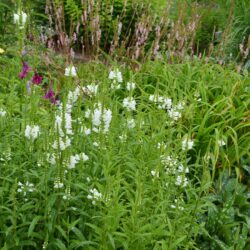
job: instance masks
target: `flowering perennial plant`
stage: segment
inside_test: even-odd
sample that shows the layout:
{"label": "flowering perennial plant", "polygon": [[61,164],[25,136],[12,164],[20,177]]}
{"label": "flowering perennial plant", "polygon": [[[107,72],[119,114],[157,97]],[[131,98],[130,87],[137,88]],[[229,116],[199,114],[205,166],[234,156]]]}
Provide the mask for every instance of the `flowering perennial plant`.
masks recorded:
{"label": "flowering perennial plant", "polygon": [[96,188],[92,188],[94,189],[90,189],[89,192],[88,196],[86,197],[90,200],[92,200],[92,204],[95,205],[96,205],[97,200],[98,201],[101,201],[103,196]]}
{"label": "flowering perennial plant", "polygon": [[25,12],[21,11],[17,12],[19,13],[14,13],[14,23],[15,23],[20,26],[18,27],[21,29],[23,29],[26,23],[27,19],[27,14]]}
{"label": "flowering perennial plant", "polygon": [[0,117],[4,117],[6,115],[6,111],[2,109],[0,109]]}
{"label": "flowering perennial plant", "polygon": [[65,76],[69,76],[73,77],[77,76],[77,70],[75,66],[72,65],[66,68],[65,69]]}
{"label": "flowering perennial plant", "polygon": [[122,73],[117,69],[113,70],[115,71],[110,71],[109,75],[109,79],[112,80],[111,88],[112,90],[116,90],[121,88],[121,84],[119,84],[123,82],[123,80]]}
{"label": "flowering perennial plant", "polygon": [[123,102],[123,107],[127,109],[129,111],[135,111],[136,109],[136,102],[134,98],[132,97],[128,97],[124,99]]}
{"label": "flowering perennial plant", "polygon": [[29,139],[34,140],[39,136],[40,132],[40,127],[37,125],[27,125],[25,129],[25,137],[27,137]]}

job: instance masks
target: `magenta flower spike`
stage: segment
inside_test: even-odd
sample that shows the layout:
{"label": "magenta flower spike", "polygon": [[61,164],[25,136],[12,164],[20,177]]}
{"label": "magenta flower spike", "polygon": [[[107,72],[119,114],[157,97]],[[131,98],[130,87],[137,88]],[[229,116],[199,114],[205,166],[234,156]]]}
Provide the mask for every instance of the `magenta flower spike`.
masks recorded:
{"label": "magenta flower spike", "polygon": [[45,94],[43,98],[50,101],[51,103],[56,105],[60,103],[60,101],[56,99],[56,96],[54,91],[50,88],[49,89],[46,94]]}
{"label": "magenta flower spike", "polygon": [[31,69],[28,64],[24,61],[23,60],[22,65],[23,63],[22,70],[19,75],[20,78],[23,79],[27,76],[28,73]]}

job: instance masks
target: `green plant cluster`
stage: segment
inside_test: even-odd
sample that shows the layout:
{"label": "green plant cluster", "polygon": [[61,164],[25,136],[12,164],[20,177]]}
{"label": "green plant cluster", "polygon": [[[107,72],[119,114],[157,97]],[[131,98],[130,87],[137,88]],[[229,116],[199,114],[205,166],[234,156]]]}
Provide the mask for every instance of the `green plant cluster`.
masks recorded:
{"label": "green plant cluster", "polygon": [[[229,249],[248,249],[250,245],[249,239],[250,219],[249,185],[249,142],[250,138],[249,121],[249,76],[244,76],[215,64],[206,64],[202,61],[171,65],[160,61],[145,63],[139,71],[134,71],[126,67],[120,67],[123,79],[120,89],[112,89],[113,84],[118,84],[109,77],[110,70],[118,70],[117,64],[109,67],[99,63],[92,63],[77,66],[77,78],[62,75],[64,68],[57,68],[58,64],[43,68],[44,81],[39,85],[31,85],[27,89],[27,80],[32,76],[30,72],[25,80],[17,79],[21,68],[20,61],[15,57],[11,59],[7,54],[0,57],[0,67],[4,72],[0,77],[0,134],[1,138],[0,149],[1,172],[0,179],[0,246],[4,249],[34,249],[42,247],[46,249]],[[60,139],[61,133],[55,123],[60,115],[66,110],[70,93],[75,93],[76,89],[80,91],[72,106],[72,130],[70,147],[60,151],[52,146]],[[93,118],[101,104],[103,110],[112,110],[112,118],[108,132],[104,133],[93,125]],[[43,98],[44,92],[49,86],[58,94],[63,110]],[[33,69],[41,66],[43,56],[35,57],[31,49],[24,58]],[[40,125],[40,134],[33,140],[26,136],[27,125]],[[84,152],[88,156],[88,160],[78,162],[74,168],[69,167],[71,156]],[[159,96],[172,100],[172,108],[176,107],[175,116],[171,116],[170,107],[161,109]],[[135,98],[136,108],[131,111],[124,106],[124,98]],[[86,85],[98,85],[98,90],[95,94],[86,90]],[[183,140],[190,140],[194,144],[189,148],[183,148]],[[127,82],[135,82],[135,90],[127,89]],[[91,130],[90,134],[84,132],[87,127]],[[68,126],[62,132],[67,133]],[[97,192],[95,197],[92,192]]]}

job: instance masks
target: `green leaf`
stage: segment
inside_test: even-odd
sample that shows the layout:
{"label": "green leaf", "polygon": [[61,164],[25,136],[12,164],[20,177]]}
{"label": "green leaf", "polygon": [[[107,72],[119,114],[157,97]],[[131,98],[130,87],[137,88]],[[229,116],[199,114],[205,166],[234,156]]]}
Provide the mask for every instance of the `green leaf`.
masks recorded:
{"label": "green leaf", "polygon": [[28,237],[30,237],[32,233],[33,232],[36,225],[41,218],[42,220],[42,217],[40,216],[36,216],[32,221],[29,227],[28,232]]}

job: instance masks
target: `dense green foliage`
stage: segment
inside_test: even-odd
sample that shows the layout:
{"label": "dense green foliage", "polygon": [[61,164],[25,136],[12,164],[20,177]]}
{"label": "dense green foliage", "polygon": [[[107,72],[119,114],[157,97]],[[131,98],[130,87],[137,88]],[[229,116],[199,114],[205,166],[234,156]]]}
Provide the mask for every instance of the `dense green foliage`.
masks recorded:
{"label": "dense green foliage", "polygon": [[[5,249],[30,249],[42,246],[48,249],[80,249],[84,246],[88,249],[248,249],[250,208],[249,197],[249,142],[250,138],[249,119],[249,77],[245,77],[216,65],[200,62],[186,63],[179,65],[169,65],[162,62],[150,62],[143,65],[140,71],[134,72],[126,68],[122,68],[123,82],[120,90],[110,90],[112,81],[108,77],[108,69],[103,64],[93,63],[78,66],[78,80],[58,74],[58,62],[42,69],[44,79],[42,85],[31,85],[31,92],[27,92],[26,80],[19,80],[17,76],[21,68],[16,58],[10,59],[7,55],[0,57],[0,70],[7,69],[1,75],[0,108],[8,113],[0,118],[1,152],[1,174],[0,183],[1,201],[0,212],[1,230],[0,245]],[[52,149],[53,142],[59,135],[54,126],[58,108],[42,98],[50,81],[52,88],[57,92],[62,103],[66,106],[69,91],[93,83],[99,84],[98,94],[90,96],[82,91],[73,108],[71,146],[62,152]],[[88,108],[94,112],[97,103],[101,103],[106,108],[112,110],[112,120],[108,134],[98,133],[84,134],[84,127],[94,129],[91,119],[85,118]],[[151,94],[172,98],[173,106],[182,103],[181,116],[178,120],[173,120],[167,110],[162,110],[149,99]],[[80,161],[72,170],[68,167],[70,156],[84,151],[89,156],[89,160],[85,162]],[[33,141],[25,137],[25,127],[32,124],[39,125],[40,131],[38,138]],[[34,69],[43,66],[42,54],[36,58],[30,51],[25,59]],[[180,165],[190,170],[185,175],[189,183],[183,187],[176,184]],[[123,99],[128,96],[133,96],[136,101],[136,110],[132,112],[126,110],[123,106]],[[94,187],[103,195],[93,205],[88,197],[89,193]],[[182,142],[186,135],[195,142],[191,150],[182,149]],[[128,81],[137,83],[135,90],[128,92],[125,87]],[[57,155],[55,165],[48,161],[48,153]],[[55,188],[58,177],[63,184],[63,188]],[[128,128],[128,121],[133,118],[136,126]],[[29,192],[25,182],[34,184]],[[20,182],[25,186],[22,191]]]}
{"label": "dense green foliage", "polygon": [[[170,249],[239,250],[250,249],[250,86],[248,45],[249,27],[249,1],[244,1],[212,1],[172,0],[169,10],[165,11],[165,1],[106,0],[102,1],[59,0],[46,2],[42,0],[12,1],[2,0],[0,4],[0,242],[1,250],[18,249],[89,249],[166,250]],[[80,54],[84,52],[96,55],[95,60],[83,63]],[[22,9],[28,15],[20,14]]]}

